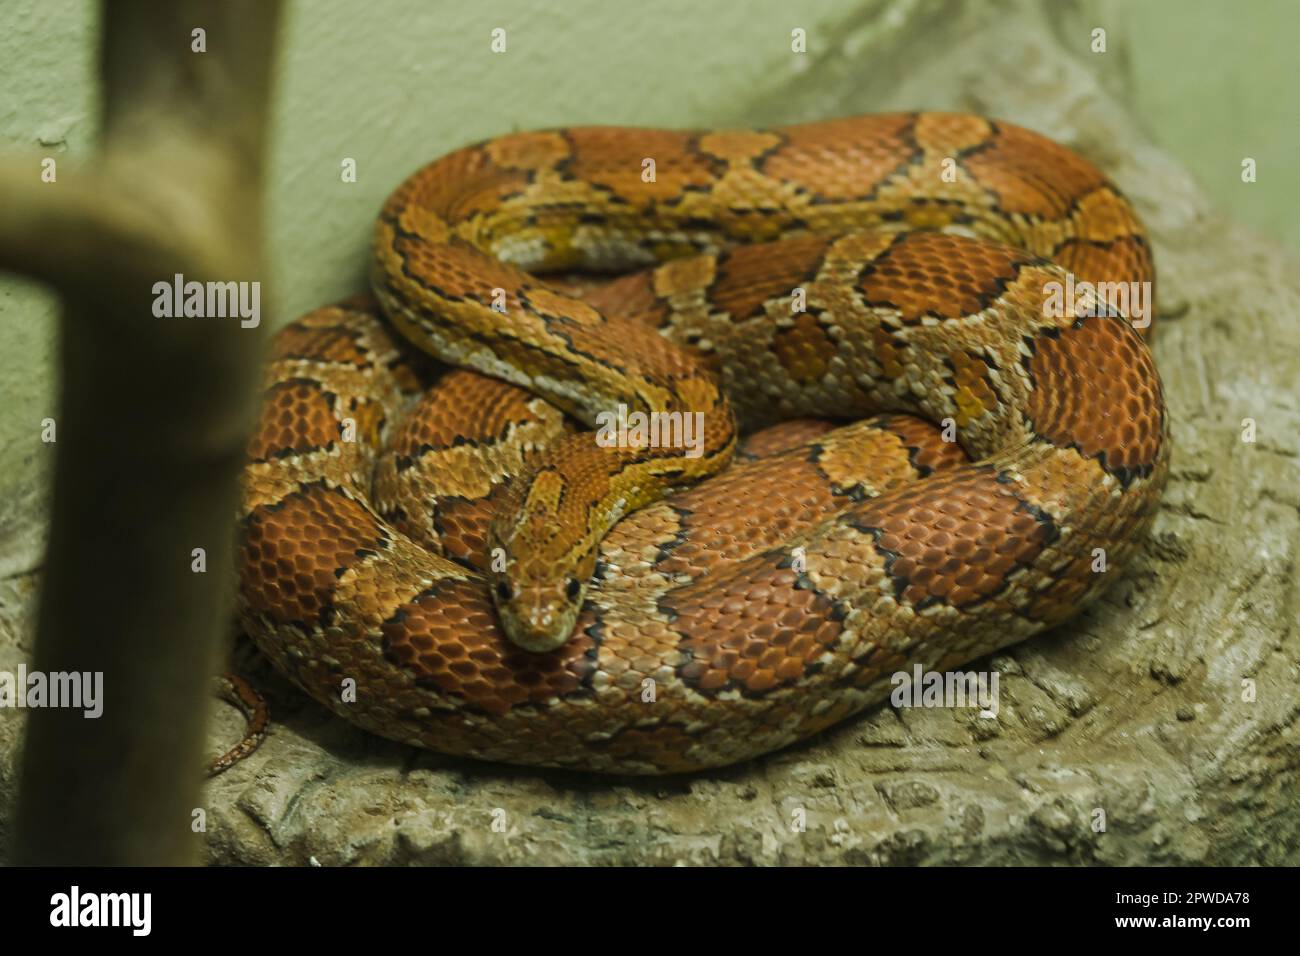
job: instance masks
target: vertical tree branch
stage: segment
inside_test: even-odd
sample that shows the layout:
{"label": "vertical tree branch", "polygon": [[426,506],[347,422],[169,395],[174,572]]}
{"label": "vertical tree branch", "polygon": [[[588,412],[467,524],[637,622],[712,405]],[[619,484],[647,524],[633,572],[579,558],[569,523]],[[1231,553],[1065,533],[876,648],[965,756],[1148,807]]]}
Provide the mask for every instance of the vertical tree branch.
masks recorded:
{"label": "vertical tree branch", "polygon": [[[182,0],[166,4],[127,0],[103,6],[104,145],[99,157],[81,179],[60,169],[58,184],[39,184],[33,163],[20,175],[12,161],[0,168],[0,266],[44,277],[63,293],[62,384],[50,544],[43,581],[33,669],[44,672],[103,672],[103,715],[89,720],[76,708],[30,711],[17,816],[15,860],[21,863],[172,864],[196,859],[190,817],[198,802],[208,690],[230,624],[238,473],[255,403],[264,315],[258,328],[242,328],[239,317],[154,317],[154,285],[182,272],[186,281],[260,281],[263,161],[273,49],[281,4],[264,0]],[[190,570],[195,548],[206,553],[206,574]],[[192,52],[192,30],[206,31],[206,52]]]}

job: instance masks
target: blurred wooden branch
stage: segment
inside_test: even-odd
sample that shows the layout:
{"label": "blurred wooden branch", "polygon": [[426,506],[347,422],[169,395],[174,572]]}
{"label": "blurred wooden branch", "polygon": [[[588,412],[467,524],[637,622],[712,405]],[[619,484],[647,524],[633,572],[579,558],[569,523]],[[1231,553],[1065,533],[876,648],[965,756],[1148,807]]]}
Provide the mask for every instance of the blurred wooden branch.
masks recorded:
{"label": "blurred wooden branch", "polygon": [[[255,405],[264,324],[244,329],[238,317],[155,318],[152,286],[181,272],[187,281],[258,281],[262,262],[262,182],[273,53],[280,13],[279,0],[123,0],[103,4],[102,66],[104,115],[102,151],[84,171],[59,169],[56,183],[42,183],[37,159],[0,161],[0,267],[42,278],[63,294],[62,383],[50,543],[43,580],[33,670],[103,673],[103,715],[89,720],[78,709],[35,709],[29,712],[13,857],[15,863],[170,864],[196,861],[191,815],[198,806],[209,686],[230,628],[238,473]],[[195,548],[206,551],[206,574],[190,570]],[[191,50],[194,29],[205,30],[206,52]]]}

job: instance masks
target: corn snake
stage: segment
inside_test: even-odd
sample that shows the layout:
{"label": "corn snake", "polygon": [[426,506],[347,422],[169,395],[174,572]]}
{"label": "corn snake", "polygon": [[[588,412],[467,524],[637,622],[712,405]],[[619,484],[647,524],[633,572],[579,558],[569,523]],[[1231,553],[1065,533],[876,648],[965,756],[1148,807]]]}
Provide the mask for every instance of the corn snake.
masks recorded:
{"label": "corn snake", "polygon": [[[1129,562],[1153,514],[1168,471],[1168,419],[1150,350],[1113,305],[1091,298],[1056,315],[1044,302],[1065,281],[1151,283],[1150,248],[1134,210],[1091,164],[1064,148],[1018,127],[954,113],[866,116],[768,131],[682,132],[595,128],[512,134],[456,151],[414,174],[388,199],[375,230],[372,300],[363,296],[308,314],[276,335],[244,483],[239,610],[245,629],[282,672],[335,713],[387,738],[481,759],[622,773],[681,772],[754,757],[808,736],[884,699],[895,671],[952,668],[1060,623],[1101,592]],[[703,413],[701,451],[599,445],[581,428],[620,403],[645,412]],[[545,279],[537,275],[633,271],[609,282]],[[445,363],[427,361],[392,329]]]}

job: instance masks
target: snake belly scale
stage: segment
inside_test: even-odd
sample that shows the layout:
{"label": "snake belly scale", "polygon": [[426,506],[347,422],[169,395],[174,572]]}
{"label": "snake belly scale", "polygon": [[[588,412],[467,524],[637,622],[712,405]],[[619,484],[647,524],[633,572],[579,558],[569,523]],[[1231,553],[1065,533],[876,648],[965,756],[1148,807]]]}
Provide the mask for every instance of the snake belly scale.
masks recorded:
{"label": "snake belly scale", "polygon": [[[386,202],[375,228],[372,293],[309,313],[276,334],[266,373],[267,394],[244,474],[239,612],[244,628],[283,673],[332,712],[390,739],[480,759],[618,773],[675,773],[744,760],[802,739],[888,697],[896,671],[951,669],[1066,620],[1124,571],[1156,510],[1169,465],[1168,416],[1144,329],[1105,294],[1053,310],[1048,291],[1087,282],[1135,288],[1154,279],[1148,239],[1130,204],[1088,161],[1022,128],[961,114],[911,113],[851,118],[756,132],[579,128],[512,134],[455,151],[412,175]],[[620,404],[632,412],[699,414],[696,448],[598,443],[591,427]]]}

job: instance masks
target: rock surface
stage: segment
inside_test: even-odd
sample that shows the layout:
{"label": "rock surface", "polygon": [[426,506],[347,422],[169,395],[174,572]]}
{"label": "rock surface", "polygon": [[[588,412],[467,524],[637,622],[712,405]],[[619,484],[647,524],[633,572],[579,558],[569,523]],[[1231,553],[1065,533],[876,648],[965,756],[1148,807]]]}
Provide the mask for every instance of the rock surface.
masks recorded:
{"label": "rock surface", "polygon": [[[854,719],[801,746],[726,770],[665,779],[596,778],[456,760],[379,740],[333,717],[278,678],[244,646],[236,662],[269,697],[273,734],[255,755],[208,785],[206,854],[213,863],[696,864],[1275,864],[1300,862],[1297,549],[1300,538],[1300,417],[1295,384],[1300,375],[1300,275],[1295,257],[1217,216],[1179,165],[1151,145],[1124,108],[1124,52],[1116,49],[1101,67],[1088,61],[1087,28],[1066,13],[1049,23],[1034,5],[921,2],[867,5],[843,23],[838,50],[812,61],[805,78],[720,114],[720,121],[764,124],[893,108],[953,108],[985,113],[1030,126],[1090,156],[1132,197],[1153,234],[1159,278],[1159,328],[1154,345],[1173,419],[1175,458],[1169,489],[1144,553],[1099,603],[1065,626],[975,666],[1000,673],[999,716],[981,719],[974,710],[885,708]],[[30,652],[31,577],[0,583],[0,669],[13,670]],[[0,806],[11,807],[21,719],[0,711]],[[213,751],[239,736],[239,716],[224,707],[213,733]],[[1256,422],[1255,442],[1243,441],[1243,419]]]}

